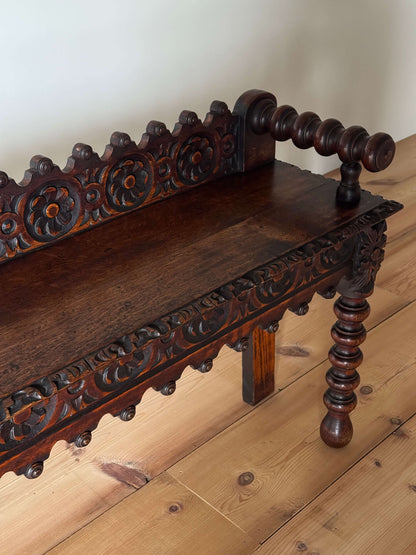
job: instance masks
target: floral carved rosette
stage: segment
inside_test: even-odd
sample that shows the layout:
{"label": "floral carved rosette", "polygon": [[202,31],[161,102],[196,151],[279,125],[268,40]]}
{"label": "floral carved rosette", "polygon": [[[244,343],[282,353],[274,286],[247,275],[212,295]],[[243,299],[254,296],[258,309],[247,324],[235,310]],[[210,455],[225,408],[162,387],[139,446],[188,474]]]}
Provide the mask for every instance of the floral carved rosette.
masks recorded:
{"label": "floral carved rosette", "polygon": [[48,242],[58,238],[68,233],[74,226],[78,218],[80,210],[80,200],[78,194],[69,182],[62,181],[52,181],[33,192],[26,203],[24,219],[26,228],[29,234],[35,239],[40,242]]}
{"label": "floral carved rosette", "polygon": [[386,242],[386,236],[384,233],[386,230],[386,222],[383,221],[362,231],[357,235],[356,242],[355,251],[353,259],[352,275],[347,279],[342,280],[338,290],[345,296],[355,296],[353,295],[367,296],[372,293],[377,273],[384,258],[384,249]]}
{"label": "floral carved rosette", "polygon": [[215,143],[209,135],[204,135],[200,134],[190,136],[182,145],[179,151],[177,161],[177,170],[180,180],[187,185],[194,185],[203,182],[214,174],[217,166],[217,151]]}
{"label": "floral carved rosette", "polygon": [[127,211],[136,208],[144,203],[149,196],[153,183],[152,170],[149,162],[144,156],[136,155],[132,155],[117,162],[110,170],[107,177],[106,193],[108,202],[113,209],[120,212]]}

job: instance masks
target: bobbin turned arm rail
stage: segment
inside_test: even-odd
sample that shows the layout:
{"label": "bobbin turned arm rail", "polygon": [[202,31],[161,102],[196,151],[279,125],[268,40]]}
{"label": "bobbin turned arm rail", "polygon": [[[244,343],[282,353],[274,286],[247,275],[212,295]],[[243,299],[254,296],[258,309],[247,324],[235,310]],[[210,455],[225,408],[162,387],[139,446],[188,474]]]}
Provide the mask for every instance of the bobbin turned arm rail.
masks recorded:
{"label": "bobbin turned arm rail", "polygon": [[292,107],[288,105],[277,106],[276,99],[272,94],[261,91],[252,90],[241,96],[237,103],[237,109],[244,111],[246,105],[250,104],[250,109],[247,113],[246,125],[251,133],[258,135],[268,134],[276,141],[286,141],[291,138],[294,145],[301,149],[307,149],[313,147],[320,155],[327,156],[337,154],[342,162],[341,169],[341,182],[337,192],[337,201],[341,204],[355,204],[359,202],[361,193],[358,181],[361,170],[361,162],[368,171],[377,172],[383,170],[389,166],[393,159],[395,151],[395,143],[390,135],[380,132],[370,136],[364,128],[357,125],[345,128],[339,120],[332,118],[322,121],[316,113],[309,111],[300,114]]}

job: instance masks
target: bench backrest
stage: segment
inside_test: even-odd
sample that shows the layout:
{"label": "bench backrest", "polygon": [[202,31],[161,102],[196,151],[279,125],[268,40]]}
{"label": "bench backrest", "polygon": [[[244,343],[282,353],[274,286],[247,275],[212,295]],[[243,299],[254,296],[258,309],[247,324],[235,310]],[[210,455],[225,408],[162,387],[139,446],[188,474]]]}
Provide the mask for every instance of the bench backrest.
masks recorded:
{"label": "bench backrest", "polygon": [[344,199],[337,195],[341,203],[353,203],[359,200],[358,178],[361,160],[368,169],[376,171],[387,166],[394,154],[394,143],[389,135],[379,134],[370,137],[363,128],[356,127],[345,130],[337,120],[321,121],[315,113],[307,112],[299,116],[293,108],[286,106],[277,108],[275,96],[263,91],[252,90],[245,93],[238,99],[233,114],[221,101],[214,101],[203,123],[192,111],[183,111],[171,134],[161,122],[151,121],[138,145],[126,133],[114,132],[101,158],[90,146],[80,143],[75,145],[63,171],[48,158],[38,155],[33,157],[21,183],[17,183],[0,171],[0,262],[36,250],[120,216],[212,180],[234,173],[253,169],[274,159],[275,141],[291,138],[299,148],[314,146],[323,155],[338,153],[343,162]]}

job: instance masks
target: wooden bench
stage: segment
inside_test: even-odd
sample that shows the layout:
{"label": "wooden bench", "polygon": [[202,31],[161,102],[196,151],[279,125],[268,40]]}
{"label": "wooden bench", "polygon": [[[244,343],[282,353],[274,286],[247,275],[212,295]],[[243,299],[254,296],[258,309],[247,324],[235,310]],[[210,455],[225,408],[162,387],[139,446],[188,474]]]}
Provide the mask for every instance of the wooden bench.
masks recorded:
{"label": "wooden bench", "polygon": [[[60,438],[85,447],[101,417],[108,412],[130,421],[145,390],[150,387],[170,396],[186,365],[204,372],[211,370],[215,356],[225,343],[242,353],[243,399],[253,405],[274,391],[274,335],[286,308],[302,316],[315,292],[332,299],[337,290],[341,295],[335,303],[336,323],[331,331],[335,344],[328,355],[332,365],[326,377],[329,388],[323,397],[328,412],[321,425],[321,436],[329,446],[342,447],[352,439],[352,427],[349,415],[357,403],[354,391],[360,380],[356,369],[363,359],[359,346],[367,335],[362,323],[369,313],[368,298],[383,257],[385,219],[402,208],[400,204],[359,190],[360,161],[368,170],[379,171],[390,165],[395,148],[392,138],[380,132],[370,137],[362,127],[345,128],[336,119],[321,120],[311,111],[299,115],[289,106],[277,107],[274,95],[253,89],[240,96],[232,114],[223,102],[214,101],[203,123],[190,111],[182,112],[172,134],[161,122],[151,121],[138,146],[125,133],[114,133],[101,159],[88,145],[76,144],[63,171],[47,158],[35,155],[20,185],[0,172],[0,251],[2,291],[1,320],[2,332],[0,394],[0,474],[12,470],[29,478],[39,477],[53,444]],[[300,148],[314,147],[322,156],[337,153],[342,161],[340,183],[275,160],[275,142],[290,139]]]}

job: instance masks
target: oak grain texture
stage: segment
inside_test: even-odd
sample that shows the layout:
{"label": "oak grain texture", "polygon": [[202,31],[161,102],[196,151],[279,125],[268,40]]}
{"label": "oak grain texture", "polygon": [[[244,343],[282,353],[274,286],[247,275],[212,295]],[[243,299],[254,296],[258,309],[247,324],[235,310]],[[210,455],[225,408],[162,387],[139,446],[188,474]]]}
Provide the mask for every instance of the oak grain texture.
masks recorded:
{"label": "oak grain texture", "polygon": [[242,357],[243,387],[243,400],[249,404],[254,405],[267,396],[274,392],[275,385],[274,378],[275,350],[275,337],[274,332],[265,331],[260,328],[256,328],[252,333],[249,339],[247,350],[243,352]]}

